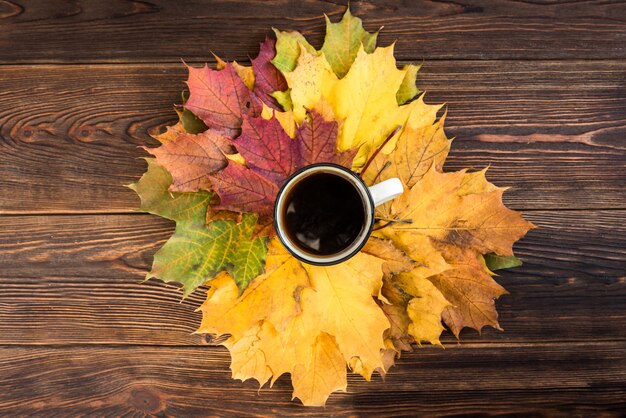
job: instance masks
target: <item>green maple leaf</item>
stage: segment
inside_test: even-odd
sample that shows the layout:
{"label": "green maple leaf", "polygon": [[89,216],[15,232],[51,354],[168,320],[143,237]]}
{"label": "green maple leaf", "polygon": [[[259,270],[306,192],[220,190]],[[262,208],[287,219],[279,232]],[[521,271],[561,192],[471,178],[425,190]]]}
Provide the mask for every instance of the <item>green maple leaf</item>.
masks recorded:
{"label": "green maple leaf", "polygon": [[495,254],[486,254],[484,257],[487,267],[492,271],[517,267],[523,265],[522,261],[518,258],[514,256],[499,256]]}
{"label": "green maple leaf", "polygon": [[288,111],[293,110],[293,104],[291,100],[290,92],[291,90],[289,89],[285,91],[276,91],[270,94],[278,103],[283,109],[284,111]]}
{"label": "green maple leaf", "polygon": [[271,61],[274,66],[283,72],[289,72],[293,71],[300,53],[300,45],[304,46],[310,53],[314,53],[315,49],[310,45],[303,35],[295,31],[287,32],[273,28],[277,39],[275,49],[276,47],[276,55]]}
{"label": "green maple leaf", "polygon": [[163,167],[157,164],[155,159],[151,158],[145,158],[148,165],[148,169],[138,182],[128,186],[137,193],[141,201],[139,211],[153,214],[178,222],[189,222],[201,216],[205,216],[208,205],[212,197],[212,193],[207,191],[202,191],[195,193],[174,193],[167,191],[172,182],[172,178],[169,172]]}
{"label": "green maple leaf", "polygon": [[[372,33],[367,32],[363,27],[361,19],[352,15],[348,8],[339,22],[333,23],[326,15],[326,31],[324,43],[319,52],[323,53],[334,73],[340,78],[344,77],[354,62],[361,45],[368,54],[374,52],[379,31]],[[295,68],[300,52],[300,44],[310,53],[318,53],[299,32],[286,32],[274,29],[277,38],[276,47],[276,54],[272,62],[278,69],[284,72],[291,72]],[[403,104],[416,97],[419,92],[416,86],[416,76],[420,66],[408,65],[403,68],[407,72],[396,96],[399,105]],[[276,92],[272,94],[286,110],[290,110],[290,101],[288,97],[289,92],[282,92],[279,96]]]}
{"label": "green maple leaf", "polygon": [[372,53],[376,46],[378,31],[374,33],[369,33],[363,29],[362,22],[360,18],[353,16],[348,8],[339,22],[333,24],[326,15],[326,31],[325,40],[321,50],[325,55],[326,59],[337,76],[340,78],[344,77],[353,63],[359,50],[361,43],[366,53]]}
{"label": "green maple leaf", "polygon": [[176,221],[175,233],[155,255],[151,272],[147,274],[146,279],[155,278],[168,282],[177,282],[182,284],[184,295],[188,295],[201,285],[215,277],[219,272],[227,271],[232,275],[240,289],[244,289],[252,279],[262,273],[265,261],[266,245],[264,238],[252,238],[257,219],[256,215],[244,214],[240,223],[230,220],[213,220],[206,224],[206,213],[213,194],[209,192],[202,191],[195,193],[171,193],[168,189],[172,181],[171,175],[153,159],[147,159],[148,169],[138,182],[128,186],[136,191],[141,200],[140,210]]}
{"label": "green maple leaf", "polygon": [[[208,126],[197,116],[188,109],[184,107],[181,109],[175,109],[183,128],[187,133],[194,134],[202,133],[208,129]],[[184,91],[183,90],[182,95],[183,105],[185,105],[188,99],[188,92]]]}
{"label": "green maple leaf", "polygon": [[421,67],[421,65],[416,65],[410,64],[403,67],[403,70],[406,70],[406,73],[402,83],[396,95],[397,103],[401,105],[407,102],[416,97],[419,92],[419,90],[416,85],[416,79],[417,73]]}
{"label": "green maple leaf", "polygon": [[172,236],[155,255],[152,270],[148,273],[147,278],[156,278],[168,282],[174,281],[182,283],[185,296],[191,293],[199,286],[215,277],[219,272],[228,271],[234,278],[240,290],[245,289],[250,281],[263,272],[266,250],[264,238],[251,238],[257,219],[257,215],[245,214],[240,224],[229,220],[219,220],[213,221],[206,225],[201,225],[202,217],[186,222],[177,223],[175,232]]}

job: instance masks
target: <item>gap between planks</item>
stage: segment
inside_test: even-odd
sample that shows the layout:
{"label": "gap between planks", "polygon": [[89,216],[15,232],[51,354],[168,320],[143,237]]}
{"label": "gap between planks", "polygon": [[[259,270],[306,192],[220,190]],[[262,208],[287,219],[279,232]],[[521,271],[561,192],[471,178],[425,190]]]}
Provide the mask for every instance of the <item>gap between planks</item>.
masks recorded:
{"label": "gap between planks", "polygon": [[[626,337],[623,338],[584,340],[560,340],[545,342],[504,342],[500,341],[496,342],[464,342],[462,339],[456,342],[452,341],[442,341],[443,346],[442,350],[449,348],[510,348],[514,347],[521,348],[564,346],[577,347],[602,346],[624,342],[626,344]],[[0,349],[5,348],[31,348],[43,349],[82,348],[117,348],[122,347],[132,349],[139,349],[148,347],[153,348],[195,350],[203,347],[209,349],[222,347],[221,344],[177,344],[173,345],[159,344],[141,344],[133,343],[129,344],[119,343],[65,343],[53,344],[47,343],[43,344],[31,343],[5,343],[0,343]],[[412,344],[413,348],[413,352],[419,351],[422,347]],[[424,343],[424,347],[438,348],[436,346]]]}
{"label": "gap between planks", "polygon": [[[113,211],[109,212],[103,211],[95,211],[85,210],[83,211],[59,211],[51,212],[41,211],[19,212],[5,211],[7,212],[0,212],[0,217],[18,217],[41,216],[106,216],[147,215],[150,213],[137,211]],[[525,212],[587,212],[592,211],[596,212],[603,211],[609,211],[614,212],[626,210],[626,204],[624,207],[590,208],[586,208],[582,207],[578,208],[564,208],[560,209],[556,208],[549,208],[545,209],[539,208],[515,208],[515,211],[524,213]]]}
{"label": "gap between planks", "polygon": [[[0,68],[7,67],[74,67],[99,66],[103,67],[110,66],[125,66],[129,65],[136,66],[152,67],[161,65],[166,66],[205,65],[203,64],[216,65],[215,59],[199,60],[180,60],[144,61],[126,61],[122,60],[100,61],[75,61],[71,62],[57,61],[25,62],[27,63],[18,62],[12,63],[0,62]],[[579,63],[592,64],[597,62],[602,64],[611,63],[626,63],[626,58],[595,58],[591,59],[573,58],[539,58],[535,59],[529,58],[491,58],[487,59],[467,58],[430,58],[419,57],[415,58],[403,58],[396,61],[399,68],[406,64],[418,64],[423,67],[428,65],[429,62],[444,63],[460,62],[465,63],[477,62],[484,63],[522,62],[535,63],[565,63],[572,64]],[[237,60],[238,63],[244,65],[251,65],[251,60]]]}

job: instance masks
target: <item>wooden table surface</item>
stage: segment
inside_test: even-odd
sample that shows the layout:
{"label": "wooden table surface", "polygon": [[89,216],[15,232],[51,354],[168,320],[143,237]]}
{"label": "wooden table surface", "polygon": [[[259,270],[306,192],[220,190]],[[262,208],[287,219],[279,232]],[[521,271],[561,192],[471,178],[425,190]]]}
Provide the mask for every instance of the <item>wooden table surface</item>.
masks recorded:
{"label": "wooden table surface", "polygon": [[195,311],[204,297],[200,290],[182,303],[180,291],[156,281],[141,283],[156,250],[174,230],[171,221],[133,212],[139,199],[122,185],[135,181],[145,169],[141,145],[156,145],[147,134],[175,121],[172,105],[178,102],[187,72],[179,59],[194,64],[212,61],[210,50],[228,59],[247,62],[271,27],[300,30],[319,46],[323,35],[323,12],[336,21],[344,10],[346,1],[329,1],[1,0],[0,15],[0,416],[160,416],[335,415],[446,416],[473,414],[536,416],[621,416],[626,409],[626,3],[621,1],[508,1],[502,0],[352,1],[352,9],[370,30],[386,26],[379,38],[383,46],[397,39],[396,49],[399,62],[425,62],[417,84],[427,92],[427,103],[448,103],[447,133],[456,137],[446,170],[491,166],[488,177],[498,185],[511,187],[504,200],[539,226],[515,246],[525,266],[502,273],[498,280],[511,292],[497,302],[504,334],[493,329],[462,332],[460,344],[447,332],[443,349],[426,346],[404,355],[383,382],[378,376],[370,384],[351,374],[348,393],[332,395],[325,409],[305,408],[290,399],[290,380],[282,377],[273,389],[258,390],[254,383],[230,380],[228,352],[193,332],[201,319]]}

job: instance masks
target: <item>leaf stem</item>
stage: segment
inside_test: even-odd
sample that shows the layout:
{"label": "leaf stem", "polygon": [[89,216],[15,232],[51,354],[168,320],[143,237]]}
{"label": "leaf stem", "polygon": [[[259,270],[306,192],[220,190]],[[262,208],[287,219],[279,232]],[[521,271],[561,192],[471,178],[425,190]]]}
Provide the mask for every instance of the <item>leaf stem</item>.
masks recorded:
{"label": "leaf stem", "polygon": [[377,217],[374,219],[395,223],[403,223],[410,224],[414,221],[411,219],[407,219],[391,218],[381,217]]}
{"label": "leaf stem", "polygon": [[388,136],[383,142],[375,151],[370,157],[365,164],[360,172],[359,176],[361,177],[366,171],[369,166],[374,159],[382,149],[396,134],[402,127],[402,125],[398,125]]}
{"label": "leaf stem", "polygon": [[385,221],[387,222],[383,224],[373,228],[373,230],[379,230],[384,228],[394,223],[401,223],[410,224],[414,221],[411,219],[402,219],[394,218],[376,217],[375,219],[378,221]]}
{"label": "leaf stem", "polygon": [[379,230],[384,228],[390,225],[393,222],[388,222],[384,224],[373,228],[373,231]]}
{"label": "leaf stem", "polygon": [[376,183],[384,171],[385,170],[391,165],[391,161],[386,161],[384,165],[379,171],[373,180],[372,183]]}

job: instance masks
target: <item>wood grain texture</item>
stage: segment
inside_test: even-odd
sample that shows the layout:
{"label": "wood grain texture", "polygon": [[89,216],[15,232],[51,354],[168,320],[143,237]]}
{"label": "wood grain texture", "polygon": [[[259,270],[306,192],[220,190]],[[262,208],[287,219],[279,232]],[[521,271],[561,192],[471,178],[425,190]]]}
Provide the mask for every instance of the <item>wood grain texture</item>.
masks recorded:
{"label": "wood grain texture", "polygon": [[[0,216],[0,344],[121,344],[194,345],[208,343],[203,336],[192,334],[199,324],[200,314],[193,311],[203,302],[204,290],[199,290],[181,303],[181,292],[174,286],[155,281],[142,282],[154,253],[173,231],[173,223],[150,215]],[[626,313],[622,310],[626,296],[626,227],[623,222],[626,211],[538,211],[528,213],[526,217],[540,227],[516,245],[516,252],[525,262],[523,267],[503,272],[497,279],[510,293],[497,302],[505,334],[487,328],[481,335],[466,329],[460,338],[464,342],[523,342],[601,340],[626,342]],[[445,344],[457,344],[450,335],[446,333]]]}
{"label": "wood grain texture", "polygon": [[[322,43],[325,13],[336,21],[344,11],[347,0],[334,2],[310,0],[276,1],[228,1],[211,2],[196,0],[180,2],[161,0],[106,1],[90,0],[28,2],[23,0],[5,0],[0,3],[0,58],[1,63],[66,62],[177,62],[182,58],[189,61],[202,60],[209,56],[208,48],[229,59],[244,60],[256,54],[257,45],[274,26],[285,30],[301,30],[317,47]],[[504,0],[408,1],[372,1],[353,1],[351,5],[354,14],[364,19],[366,28],[373,31],[384,25],[380,38],[381,44],[386,45],[397,39],[397,55],[404,59],[519,59],[626,58],[626,5],[622,2],[588,1],[510,2]]]}
{"label": "wood grain texture", "polygon": [[396,54],[401,63],[425,61],[417,81],[430,103],[448,103],[447,133],[456,137],[446,170],[490,166],[489,179],[502,186],[513,186],[504,199],[513,208],[529,210],[526,217],[540,226],[514,247],[525,264],[496,278],[510,291],[497,302],[504,334],[488,328],[481,333],[464,330],[459,344],[448,332],[443,339],[446,350],[428,346],[404,355],[383,383],[378,375],[370,384],[351,374],[348,394],[333,394],[325,409],[305,408],[291,400],[290,382],[284,377],[259,395],[255,384],[230,379],[228,353],[206,336],[193,334],[201,315],[193,310],[203,301],[204,288],[181,302],[181,291],[157,281],[141,282],[155,252],[173,231],[173,223],[153,216],[129,213],[139,205],[135,194],[122,186],[136,180],[145,169],[140,146],[157,144],[147,135],[173,122],[187,72],[179,59],[196,64],[212,60],[209,50],[229,60],[248,61],[272,27],[302,30],[317,47],[322,43],[325,12],[336,22],[348,1],[140,0],[0,0],[0,416],[112,416],[422,416],[619,417],[626,411],[626,107],[626,3],[622,1],[568,0],[511,2],[506,0],[352,1],[351,8],[370,31],[385,26],[379,38],[384,46],[397,39]]}
{"label": "wood grain texture", "polygon": [[291,401],[290,381],[285,375],[271,388],[257,393],[258,387],[253,381],[243,383],[230,379],[228,354],[224,348],[106,347],[1,347],[0,357],[7,359],[0,364],[0,412],[14,416],[75,416],[85,414],[102,417],[137,416],[238,416],[369,416],[449,416],[475,414],[497,415],[505,410],[508,416],[548,416],[552,417],[593,416],[601,407],[607,416],[619,417],[626,407],[626,347],[624,343],[589,343],[581,344],[528,344],[485,346],[480,344],[451,347],[445,350],[434,347],[425,347],[403,356],[391,370],[384,383],[376,375],[370,383],[355,375],[349,375],[348,393],[332,395],[324,409],[303,407]]}
{"label": "wood grain texture", "polygon": [[[626,208],[626,139],[626,62],[603,61],[587,62],[458,61],[454,62],[427,62],[418,79],[418,85],[427,92],[427,102],[448,102],[447,133],[456,137],[446,168],[450,170],[491,166],[488,177],[500,186],[513,186],[505,196],[507,204],[518,209],[587,209]],[[121,186],[137,180],[145,169],[145,163],[137,158],[146,155],[138,146],[157,144],[148,134],[174,121],[173,104],[179,102],[186,70],[182,64],[160,65],[0,66],[0,187],[3,191],[0,213],[127,212],[137,207],[139,201],[132,191]]]}

